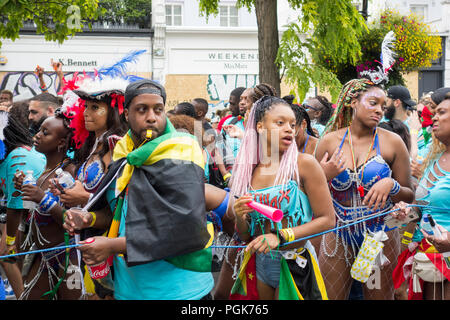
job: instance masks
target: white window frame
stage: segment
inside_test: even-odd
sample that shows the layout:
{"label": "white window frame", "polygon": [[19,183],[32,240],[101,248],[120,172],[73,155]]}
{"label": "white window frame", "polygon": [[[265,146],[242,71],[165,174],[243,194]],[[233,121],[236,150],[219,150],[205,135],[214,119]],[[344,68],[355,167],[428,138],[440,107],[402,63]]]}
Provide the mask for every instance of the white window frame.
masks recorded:
{"label": "white window frame", "polygon": [[[176,3],[167,3],[169,4],[165,4],[165,11],[166,25],[169,26],[179,26],[183,25],[183,8],[182,4]],[[174,18],[175,16],[179,16],[180,18],[180,24],[174,24]],[[179,7],[180,9],[180,15],[175,15],[174,13],[174,9],[175,7]],[[169,16],[167,13],[167,8],[170,7],[171,13]],[[168,22],[168,18],[170,18],[169,20],[169,24]]]}
{"label": "white window frame", "polygon": [[411,4],[409,8],[410,10],[410,12],[415,13],[417,16],[417,11],[413,12],[413,8],[419,8],[423,9],[423,18],[425,22],[427,20],[428,12],[428,5],[424,4]]}
{"label": "white window frame", "polygon": [[[219,23],[221,27],[239,27],[239,10],[236,6],[236,4],[219,4]],[[222,11],[225,7],[226,9],[226,16],[225,14],[226,20],[226,25],[223,25],[222,22],[222,15],[223,11]],[[235,8],[237,14],[232,16],[230,14],[230,8]],[[232,26],[231,25],[231,18],[234,17],[236,18],[236,25]]]}

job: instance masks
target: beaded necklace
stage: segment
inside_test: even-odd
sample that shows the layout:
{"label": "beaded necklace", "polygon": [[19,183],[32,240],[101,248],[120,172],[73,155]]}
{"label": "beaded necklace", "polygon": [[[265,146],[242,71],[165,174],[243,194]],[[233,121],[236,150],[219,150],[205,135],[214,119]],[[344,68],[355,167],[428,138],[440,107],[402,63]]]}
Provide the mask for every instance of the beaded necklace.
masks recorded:
{"label": "beaded necklace", "polygon": [[357,168],[355,159],[353,146],[351,132],[350,127],[348,127],[348,131],[349,143],[351,151],[353,166],[355,175],[355,179],[357,184],[357,189],[362,200],[363,197],[364,199],[364,189],[362,185],[363,177],[364,175],[365,165],[367,162],[372,149],[373,149],[374,144],[377,134],[377,129],[375,129],[370,147],[369,148],[366,158],[363,164],[362,163],[362,168],[361,179],[359,179],[357,171]]}

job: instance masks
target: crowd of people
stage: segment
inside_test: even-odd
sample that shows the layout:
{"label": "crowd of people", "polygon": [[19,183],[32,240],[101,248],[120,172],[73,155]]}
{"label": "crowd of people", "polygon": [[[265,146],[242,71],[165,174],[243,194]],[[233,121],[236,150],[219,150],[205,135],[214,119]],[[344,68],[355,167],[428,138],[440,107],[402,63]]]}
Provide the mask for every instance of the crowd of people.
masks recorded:
{"label": "crowd of people", "polygon": [[[320,94],[297,104],[294,95],[282,96],[269,84],[261,83],[250,88],[238,87],[231,91],[227,108],[211,114],[208,102],[203,97],[180,103],[167,111],[165,88],[156,81],[100,71],[73,75],[72,80],[65,79],[60,64],[52,63],[58,74],[58,96],[50,94],[42,77],[43,68],[36,69],[42,93],[24,101],[14,101],[14,94],[6,90],[0,91],[0,169],[1,189],[0,298],[32,299],[205,300],[249,299],[366,300],[448,299],[450,295],[449,239],[450,221],[450,87],[425,94],[416,104],[406,87],[398,85],[387,87],[366,78],[353,79],[344,85],[335,104]],[[282,211],[280,219],[274,219],[274,208]],[[434,234],[425,226],[430,220]]]}

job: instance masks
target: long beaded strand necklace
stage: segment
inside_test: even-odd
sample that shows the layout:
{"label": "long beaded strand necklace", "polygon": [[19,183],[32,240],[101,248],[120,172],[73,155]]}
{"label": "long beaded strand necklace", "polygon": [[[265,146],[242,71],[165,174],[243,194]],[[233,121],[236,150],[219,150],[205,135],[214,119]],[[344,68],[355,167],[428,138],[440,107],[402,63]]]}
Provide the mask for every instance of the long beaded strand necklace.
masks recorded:
{"label": "long beaded strand necklace", "polygon": [[365,198],[364,197],[364,189],[362,185],[363,178],[364,174],[365,166],[369,158],[370,153],[374,146],[375,139],[377,135],[377,128],[375,129],[370,147],[369,148],[366,158],[362,166],[362,168],[361,179],[359,179],[354,153],[352,138],[350,127],[348,127],[348,131],[349,143],[351,151],[353,165],[354,169],[353,168],[358,191],[361,199]]}

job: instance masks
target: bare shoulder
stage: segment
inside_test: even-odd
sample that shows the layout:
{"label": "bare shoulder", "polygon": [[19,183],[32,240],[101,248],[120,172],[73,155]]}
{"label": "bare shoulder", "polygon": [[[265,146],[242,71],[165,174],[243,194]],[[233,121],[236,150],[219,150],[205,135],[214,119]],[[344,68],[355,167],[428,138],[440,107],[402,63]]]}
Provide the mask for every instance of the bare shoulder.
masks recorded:
{"label": "bare shoulder", "polygon": [[316,170],[321,170],[321,167],[319,163],[316,158],[312,155],[304,153],[300,153],[298,154],[297,163],[298,163],[299,173],[300,177],[305,177],[303,176],[308,175],[315,174]]}
{"label": "bare shoulder", "polygon": [[379,137],[383,142],[383,146],[386,143],[392,144],[393,145],[404,144],[404,143],[400,136],[394,132],[387,130],[383,128],[378,127],[377,130]]}
{"label": "bare shoulder", "polygon": [[347,130],[347,128],[343,128],[332,132],[330,132],[323,136],[318,142],[318,147],[324,148],[329,151],[335,149],[341,142]]}

